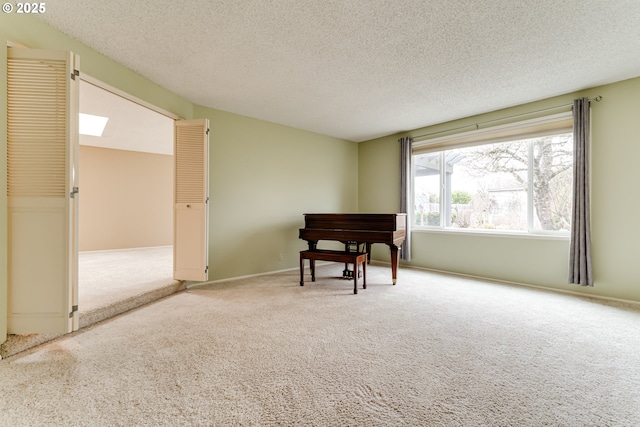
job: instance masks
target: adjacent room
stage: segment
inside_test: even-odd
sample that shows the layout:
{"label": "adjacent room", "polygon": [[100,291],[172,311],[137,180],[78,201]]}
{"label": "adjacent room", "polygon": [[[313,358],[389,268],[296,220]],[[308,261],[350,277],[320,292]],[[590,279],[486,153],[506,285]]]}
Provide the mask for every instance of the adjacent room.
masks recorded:
{"label": "adjacent room", "polygon": [[79,92],[80,126],[80,140],[79,297],[79,313],[84,326],[134,307],[136,298],[148,303],[150,294],[166,295],[168,289],[175,290],[181,288],[173,278],[173,119],[100,87],[98,82],[90,83],[82,79]]}

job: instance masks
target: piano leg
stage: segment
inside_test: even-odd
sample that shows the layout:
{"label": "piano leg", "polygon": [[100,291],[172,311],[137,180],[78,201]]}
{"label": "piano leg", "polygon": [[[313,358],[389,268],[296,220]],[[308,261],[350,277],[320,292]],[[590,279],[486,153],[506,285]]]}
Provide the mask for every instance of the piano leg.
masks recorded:
{"label": "piano leg", "polygon": [[[315,262],[314,258],[309,260],[310,264],[310,268],[312,280],[312,282],[315,282]],[[308,246],[310,251],[314,251],[317,249],[317,245],[318,241],[314,241],[310,240],[308,242]]]}
{"label": "piano leg", "polygon": [[391,250],[391,257],[392,279],[392,284],[396,286],[397,269],[399,261],[399,250],[397,246],[395,245],[389,245]]}
{"label": "piano leg", "polygon": [[366,289],[366,265],[368,262],[368,256],[366,261],[362,263],[363,273],[363,289]]}
{"label": "piano leg", "polygon": [[[354,274],[353,276],[354,284],[354,294],[357,294],[358,293],[357,288],[357,275]],[[353,268],[358,268],[356,267],[355,267]]]}

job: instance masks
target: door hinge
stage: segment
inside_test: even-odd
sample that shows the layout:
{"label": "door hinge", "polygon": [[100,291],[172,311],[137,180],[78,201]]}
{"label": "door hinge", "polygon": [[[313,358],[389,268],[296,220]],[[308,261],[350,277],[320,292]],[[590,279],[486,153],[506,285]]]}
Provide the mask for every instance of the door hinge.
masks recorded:
{"label": "door hinge", "polygon": [[79,70],[74,70],[71,74],[71,78],[72,80],[76,80],[76,76],[79,76],[80,74]]}
{"label": "door hinge", "polygon": [[207,127],[206,134],[208,135],[210,131],[209,127],[208,129]]}
{"label": "door hinge", "polygon": [[205,274],[209,273],[208,272],[208,266],[206,266],[205,270]]}
{"label": "door hinge", "polygon": [[73,318],[75,312],[78,312],[78,305],[74,305],[72,306],[72,310],[69,314],[69,318]]}
{"label": "door hinge", "polygon": [[75,194],[78,194],[79,192],[79,187],[73,187],[72,192],[71,191],[70,196],[71,198],[75,198]]}

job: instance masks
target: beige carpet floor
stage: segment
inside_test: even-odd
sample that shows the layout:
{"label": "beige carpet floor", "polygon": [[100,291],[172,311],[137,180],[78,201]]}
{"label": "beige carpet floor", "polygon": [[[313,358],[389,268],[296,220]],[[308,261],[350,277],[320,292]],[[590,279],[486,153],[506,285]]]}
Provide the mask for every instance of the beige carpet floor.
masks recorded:
{"label": "beige carpet floor", "polygon": [[[173,248],[169,246],[140,248],[107,251],[81,252],[79,256],[79,320],[81,329],[85,327],[184,289],[183,283],[173,280]],[[43,334],[31,334],[29,335],[10,335],[5,343],[0,344],[0,357],[7,357],[56,338],[59,335]]]}
{"label": "beige carpet floor", "polygon": [[640,308],[628,305],[607,303],[568,295],[400,268],[398,285],[391,287],[389,268],[372,265],[367,269],[368,288],[353,296],[352,282],[338,279],[343,266],[334,264],[319,267],[317,281],[300,288],[298,271],[243,279],[186,290],[1,361],[0,424],[15,426],[571,426],[640,426]]}
{"label": "beige carpet floor", "polygon": [[79,307],[81,312],[88,312],[135,296],[141,293],[156,289],[158,283],[173,282],[173,249],[170,245],[160,247],[138,248],[109,251],[83,252],[79,253]]}
{"label": "beige carpet floor", "polygon": [[165,246],[108,251],[88,252],[80,253],[79,268],[79,307],[80,327],[85,327],[184,289],[183,283],[173,279],[173,247]]}

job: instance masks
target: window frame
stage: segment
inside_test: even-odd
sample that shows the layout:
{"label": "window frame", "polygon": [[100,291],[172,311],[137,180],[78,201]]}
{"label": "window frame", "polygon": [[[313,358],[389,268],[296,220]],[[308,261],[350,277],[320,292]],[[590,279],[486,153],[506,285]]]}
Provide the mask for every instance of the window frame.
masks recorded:
{"label": "window frame", "polygon": [[[446,151],[461,148],[486,145],[503,142],[531,139],[538,137],[573,133],[573,118],[571,110],[561,113],[536,117],[532,119],[510,122],[502,125],[480,128],[480,124],[475,124],[476,129],[467,132],[455,133],[444,136],[428,139],[414,140],[412,144],[411,161],[411,208],[409,214],[410,222],[414,231],[429,231],[487,235],[523,236],[567,239],[571,236],[569,231],[535,229],[534,186],[534,172],[533,168],[534,150],[533,140],[528,143],[528,157],[527,208],[526,230],[508,230],[455,228],[447,225],[444,216],[446,212],[445,201],[445,177],[442,171]],[[415,209],[416,197],[415,184],[416,176],[415,159],[419,154],[438,153],[440,169],[439,176],[439,225],[415,225]]]}

